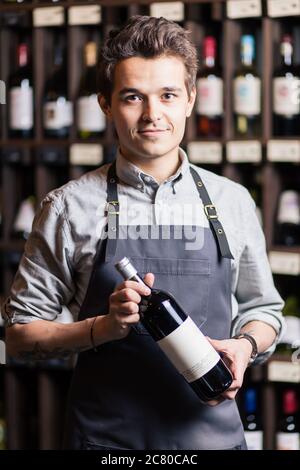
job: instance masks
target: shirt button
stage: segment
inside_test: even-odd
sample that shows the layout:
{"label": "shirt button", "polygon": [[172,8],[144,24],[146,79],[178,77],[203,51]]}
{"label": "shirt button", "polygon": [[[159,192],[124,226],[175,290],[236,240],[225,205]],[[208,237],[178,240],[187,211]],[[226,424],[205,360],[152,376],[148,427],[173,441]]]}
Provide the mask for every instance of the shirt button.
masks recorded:
{"label": "shirt button", "polygon": [[140,182],[137,186],[138,189],[142,189],[143,187],[143,186]]}
{"label": "shirt button", "polygon": [[150,183],[151,179],[149,176],[145,176],[144,179],[144,181],[148,183],[149,181]]}

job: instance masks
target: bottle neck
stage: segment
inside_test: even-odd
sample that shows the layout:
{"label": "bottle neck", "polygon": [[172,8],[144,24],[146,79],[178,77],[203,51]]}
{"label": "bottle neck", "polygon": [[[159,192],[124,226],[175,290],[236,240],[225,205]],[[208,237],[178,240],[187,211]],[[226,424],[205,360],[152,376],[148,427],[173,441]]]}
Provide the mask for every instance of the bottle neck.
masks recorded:
{"label": "bottle neck", "polygon": [[253,66],[254,60],[253,56],[249,54],[242,53],[241,56],[241,62],[244,67],[249,67]]}
{"label": "bottle neck", "polygon": [[91,68],[96,66],[97,55],[96,44],[96,43],[91,42],[87,44],[86,44],[85,48],[84,59],[85,65],[87,68]]}
{"label": "bottle neck", "polygon": [[23,43],[19,45],[18,50],[18,67],[26,67],[28,64],[28,45]]}
{"label": "bottle neck", "polygon": [[212,68],[215,66],[216,58],[216,41],[214,37],[212,36],[208,36],[204,38],[203,49],[203,62],[206,68]]}
{"label": "bottle neck", "polygon": [[281,46],[281,57],[282,65],[288,66],[292,66],[293,62],[293,48],[291,44],[289,43],[282,43]]}
{"label": "bottle neck", "polygon": [[242,36],[241,45],[241,60],[242,66],[246,67],[250,67],[254,64],[255,52],[255,44],[254,37],[245,35],[247,36]]}
{"label": "bottle neck", "polygon": [[256,412],[257,406],[257,402],[256,391],[252,389],[247,389],[245,395],[245,405],[246,413],[249,414],[255,414]]}
{"label": "bottle neck", "polygon": [[127,279],[129,280],[137,282],[143,285],[143,286],[147,286],[146,285],[142,279],[137,272],[136,274],[129,278]]}
{"label": "bottle neck", "polygon": [[283,411],[285,415],[289,415],[296,414],[298,410],[298,403],[296,394],[294,390],[289,390],[284,393],[283,398]]}
{"label": "bottle neck", "polygon": [[61,68],[63,64],[64,54],[63,48],[61,46],[57,46],[54,53],[54,61],[53,59],[54,68],[57,69]]}
{"label": "bottle neck", "polygon": [[125,280],[130,280],[135,281],[147,287],[143,280],[129,260],[129,259],[125,257],[119,262],[115,265],[116,268]]}
{"label": "bottle neck", "polygon": [[205,67],[210,68],[214,68],[215,66],[215,57],[211,56],[207,56],[205,57],[204,58],[204,63]]}

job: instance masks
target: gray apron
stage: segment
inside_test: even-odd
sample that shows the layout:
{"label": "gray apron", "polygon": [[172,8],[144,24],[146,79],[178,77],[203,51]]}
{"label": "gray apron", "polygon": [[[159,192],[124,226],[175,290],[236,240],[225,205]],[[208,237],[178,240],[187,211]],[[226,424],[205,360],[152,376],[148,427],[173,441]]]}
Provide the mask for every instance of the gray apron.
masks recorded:
{"label": "gray apron", "polygon": [[[172,365],[141,323],[132,328],[127,338],[106,343],[97,348],[80,353],[71,385],[67,415],[64,448],[75,449],[144,449],[167,450],[190,449],[195,450],[244,448],[244,435],[236,403],[228,400],[215,407],[202,404],[194,392]],[[107,231],[108,237],[100,242],[85,299],[79,314],[79,320],[103,314],[109,310],[109,296],[122,279],[113,264],[125,256],[129,257],[142,276],[149,271],[155,274],[155,286],[173,294],[204,334],[216,339],[229,338],[232,318],[231,305],[231,255],[225,234],[201,179],[194,169],[190,169],[210,223],[210,228],[190,227],[192,234],[202,230],[203,246],[201,250],[185,250],[186,242],[192,242],[186,226],[157,227],[160,235],[154,239],[142,237],[137,239],[123,238],[128,227],[119,225],[119,209],[115,162],[109,169],[107,180],[107,202],[108,210]],[[151,226],[138,226],[141,233],[151,232]],[[165,229],[170,232],[170,237],[165,236]]]}

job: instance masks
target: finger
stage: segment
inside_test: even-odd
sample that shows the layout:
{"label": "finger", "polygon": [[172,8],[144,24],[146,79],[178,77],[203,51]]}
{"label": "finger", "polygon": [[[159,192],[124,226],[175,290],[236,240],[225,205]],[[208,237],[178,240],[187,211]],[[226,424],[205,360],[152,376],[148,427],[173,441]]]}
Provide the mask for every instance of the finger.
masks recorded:
{"label": "finger", "polygon": [[147,273],[144,277],[144,281],[147,286],[152,287],[154,283],[155,277],[153,273]]}
{"label": "finger", "polygon": [[117,316],[119,314],[128,315],[137,314],[139,311],[139,305],[134,302],[124,302],[120,304],[116,307]]}
{"label": "finger", "polygon": [[208,405],[209,406],[216,406],[223,402],[225,399],[226,398],[222,395],[216,399],[212,400],[210,400],[207,402],[204,403]]}
{"label": "finger", "polygon": [[234,389],[230,389],[229,391],[229,389],[225,392],[222,394],[222,396],[224,399],[234,400],[237,394],[240,389],[241,388],[236,388]]}
{"label": "finger", "polygon": [[116,293],[114,300],[118,302],[131,302],[140,303],[141,299],[142,299],[140,294],[134,290],[130,288],[124,288]]}
{"label": "finger", "polygon": [[115,292],[125,289],[131,289],[140,294],[141,295],[149,295],[150,293],[150,289],[146,286],[140,283],[135,281],[131,281],[127,280],[120,284],[116,287]]}
{"label": "finger", "polygon": [[140,315],[136,313],[137,314],[132,314],[125,317],[119,316],[119,323],[123,326],[128,326],[128,327],[139,322],[140,318]]}

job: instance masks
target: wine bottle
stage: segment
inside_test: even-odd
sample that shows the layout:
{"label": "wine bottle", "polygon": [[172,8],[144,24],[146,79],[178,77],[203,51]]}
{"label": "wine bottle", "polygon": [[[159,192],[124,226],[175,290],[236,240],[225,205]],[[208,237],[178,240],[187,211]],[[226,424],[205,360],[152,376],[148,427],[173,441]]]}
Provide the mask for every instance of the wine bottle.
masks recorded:
{"label": "wine bottle", "polygon": [[300,206],[299,193],[293,190],[284,190],[280,195],[278,207],[277,222],[275,238],[276,243],[281,245],[288,246],[295,246],[300,245]]}
{"label": "wine bottle", "polygon": [[297,395],[295,389],[288,389],[283,392],[282,401],[282,409],[277,433],[276,434],[276,450],[300,450],[300,434],[299,421],[297,415],[299,409],[299,405]]}
{"label": "wine bottle", "polygon": [[10,137],[30,138],[33,134],[33,95],[32,74],[29,62],[29,51],[27,43],[21,42],[18,47],[18,67],[15,73],[12,74],[9,79],[9,133]]}
{"label": "wine bottle", "polygon": [[22,201],[18,209],[17,214],[14,221],[13,227],[13,231],[12,235],[14,238],[27,239],[30,233],[32,228],[32,224],[35,214],[35,200],[34,196],[29,196],[28,198]]}
{"label": "wine bottle", "polygon": [[283,36],[281,43],[280,49],[282,60],[281,66],[275,70],[273,77],[273,100],[274,122],[274,136],[293,136],[298,135],[299,131],[300,103],[299,99],[300,81],[300,77],[299,70],[293,64],[293,40],[291,35],[287,34]]}
{"label": "wine bottle", "polygon": [[97,50],[96,43],[91,41],[85,45],[84,56],[85,69],[80,84],[79,93],[77,101],[77,120],[78,136],[84,139],[92,137],[98,137],[105,131],[105,116],[98,103],[97,96],[96,73],[96,68]]}
{"label": "wine bottle", "polygon": [[[193,321],[178,304],[172,295],[167,292],[152,288],[150,296],[144,296],[140,305],[141,322],[160,348],[202,401],[207,401],[216,398],[232,384],[232,377],[231,373],[217,352],[208,341]],[[133,280],[146,285],[127,257],[118,262],[115,266],[125,280]]]}
{"label": "wine bottle", "polygon": [[261,81],[257,73],[254,65],[255,53],[255,40],[253,35],[243,35],[241,39],[241,68],[236,74],[234,80],[234,87],[233,91],[234,99],[235,129],[236,135],[248,138],[257,137],[260,131],[261,96]]}
{"label": "wine bottle", "polygon": [[300,309],[299,298],[295,295],[289,295],[285,300],[285,304],[282,312],[284,316],[286,327],[285,331],[278,344],[275,351],[281,354],[288,355],[290,360],[292,355],[300,346]]}
{"label": "wine bottle", "polygon": [[70,127],[73,121],[73,112],[72,103],[68,100],[67,93],[67,75],[64,58],[64,49],[62,44],[59,42],[55,44],[54,53],[54,68],[52,74],[46,83],[44,95],[43,113],[44,123],[44,132],[46,137],[65,138],[69,135]]}
{"label": "wine bottle", "polygon": [[215,38],[211,36],[204,37],[203,48],[203,55],[204,69],[198,72],[197,81],[196,115],[197,123],[197,135],[203,137],[222,137],[223,105],[223,82],[220,69],[216,66],[216,51],[217,47]]}
{"label": "wine bottle", "polygon": [[259,416],[258,412],[257,397],[257,390],[251,387],[246,389],[244,393],[244,413],[243,418],[244,432],[248,450],[263,450],[263,433]]}

